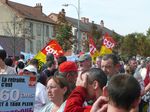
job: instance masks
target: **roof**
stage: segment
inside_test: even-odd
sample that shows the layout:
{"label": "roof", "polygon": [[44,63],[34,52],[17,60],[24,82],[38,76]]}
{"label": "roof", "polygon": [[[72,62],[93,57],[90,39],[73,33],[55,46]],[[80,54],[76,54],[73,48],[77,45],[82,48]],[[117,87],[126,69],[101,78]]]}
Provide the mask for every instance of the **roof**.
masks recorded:
{"label": "roof", "polygon": [[[80,29],[81,31],[90,32],[92,27],[92,23],[91,22],[85,23],[83,23],[80,19]],[[105,34],[106,32],[110,35],[114,34],[113,33],[113,31],[105,27],[102,28],[101,25],[99,25],[94,23],[97,27],[99,31],[101,27],[103,32],[101,33]],[[75,19],[70,17],[66,17],[66,18],[69,22],[73,23],[73,24],[77,29],[78,23],[78,19]]]}
{"label": "roof", "polygon": [[[92,23],[91,22],[85,23],[83,23],[80,19],[80,30],[84,32],[90,32],[92,27]],[[73,26],[77,28],[78,26],[78,19],[73,18],[66,16],[67,21],[69,21]],[[103,27],[102,32],[103,30],[102,34],[108,33],[109,35],[113,35],[113,33],[116,33],[117,35],[117,33],[112,30],[109,29],[105,27]],[[97,27],[99,31],[101,27],[102,29],[101,25],[93,23],[97,26]],[[49,16],[50,18],[50,15],[54,15],[57,16],[59,14],[53,13],[52,12]],[[120,34],[118,34],[118,35],[119,35]]]}
{"label": "roof", "polygon": [[[10,1],[8,1],[7,4],[9,7],[13,9],[20,15],[24,18],[34,20],[48,23],[55,24],[55,22],[49,18],[47,18],[49,17],[45,15],[42,11],[36,9],[38,8],[30,6],[29,6],[14,2]],[[42,9],[42,6],[41,7]]]}

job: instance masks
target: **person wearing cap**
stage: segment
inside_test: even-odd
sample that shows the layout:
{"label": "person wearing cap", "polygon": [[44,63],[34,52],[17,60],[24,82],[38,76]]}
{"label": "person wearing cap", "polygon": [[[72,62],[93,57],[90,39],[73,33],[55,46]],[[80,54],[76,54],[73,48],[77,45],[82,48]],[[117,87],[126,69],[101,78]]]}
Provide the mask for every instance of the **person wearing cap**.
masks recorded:
{"label": "person wearing cap", "polygon": [[28,65],[28,66],[24,68],[23,74],[30,75],[31,76],[35,76],[37,73],[37,68],[36,67],[32,65]]}
{"label": "person wearing cap", "polygon": [[79,58],[78,63],[78,68],[79,66],[78,70],[80,74],[81,73],[85,71],[90,69],[92,66],[92,60],[90,55],[88,54],[82,54]]}
{"label": "person wearing cap", "polygon": [[16,74],[15,68],[8,66],[5,64],[5,60],[7,55],[5,50],[1,49],[0,50],[0,75],[5,74],[9,74],[13,75]]}
{"label": "person wearing cap", "polygon": [[35,94],[35,101],[34,108],[34,112],[40,112],[39,110],[43,107],[48,103],[48,97],[46,89],[46,83],[47,77],[44,75],[40,75],[38,78],[37,83],[36,81],[37,77],[36,79],[37,73],[37,68],[33,65],[29,64],[28,66],[24,68],[23,75],[29,75],[31,80],[30,82],[29,80],[29,84],[30,86],[34,86],[36,87],[35,91],[36,89]]}
{"label": "person wearing cap", "polygon": [[58,68],[58,72],[62,73],[62,76],[66,78],[69,84],[71,90],[73,90],[75,87],[76,80],[78,73],[78,68],[76,63],[72,61],[66,61],[62,63],[61,63]]}

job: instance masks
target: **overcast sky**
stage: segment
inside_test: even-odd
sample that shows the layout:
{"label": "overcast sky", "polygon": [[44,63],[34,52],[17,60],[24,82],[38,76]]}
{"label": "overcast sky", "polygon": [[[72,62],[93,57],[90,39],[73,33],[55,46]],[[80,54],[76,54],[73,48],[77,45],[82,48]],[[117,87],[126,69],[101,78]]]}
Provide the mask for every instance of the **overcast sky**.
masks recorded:
{"label": "overcast sky", "polygon": [[[89,18],[90,22],[93,21],[98,24],[99,24],[102,19],[104,22],[104,26],[122,35],[124,35],[135,32],[143,33],[147,33],[146,32],[150,26],[150,0],[80,0],[80,16]],[[72,17],[74,18],[78,18],[76,9],[72,6],[67,7],[63,7],[62,4],[69,3],[67,4],[72,4],[76,6],[78,6],[78,0],[10,0],[13,1],[18,2],[24,4],[32,6],[35,6],[36,3],[41,3],[43,7],[43,12],[47,15],[48,15],[53,12],[54,13],[58,13],[63,8],[64,8],[66,12],[66,16]]]}

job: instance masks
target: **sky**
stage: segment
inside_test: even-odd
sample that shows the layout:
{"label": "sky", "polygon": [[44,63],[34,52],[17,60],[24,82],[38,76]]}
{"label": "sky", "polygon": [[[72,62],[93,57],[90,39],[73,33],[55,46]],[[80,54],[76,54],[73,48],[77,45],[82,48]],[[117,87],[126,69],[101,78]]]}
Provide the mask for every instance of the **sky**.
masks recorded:
{"label": "sky", "polygon": [[60,9],[65,9],[66,13],[66,17],[67,16],[78,19],[77,10],[76,11],[75,7],[71,6],[71,5],[67,7],[62,6],[62,4],[72,4],[77,7],[78,7],[78,1],[79,1],[80,5],[80,17],[84,17],[89,18],[89,20],[90,22],[95,21],[93,22],[99,24],[102,19],[104,22],[104,26],[111,30],[113,30],[119,34],[124,35],[125,35],[136,32],[146,34],[146,32],[150,26],[150,4],[150,0],[14,0],[10,0],[12,1],[24,4],[31,6],[35,6],[36,3],[41,3],[43,7],[43,12],[47,15],[49,15],[51,13],[58,13],[62,10]]}

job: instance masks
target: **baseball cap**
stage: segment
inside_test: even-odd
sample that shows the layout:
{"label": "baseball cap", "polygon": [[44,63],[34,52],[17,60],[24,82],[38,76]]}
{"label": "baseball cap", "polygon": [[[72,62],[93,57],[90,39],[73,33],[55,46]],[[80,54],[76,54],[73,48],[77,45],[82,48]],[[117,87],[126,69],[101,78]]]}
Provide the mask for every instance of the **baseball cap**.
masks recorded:
{"label": "baseball cap", "polygon": [[64,72],[77,71],[78,69],[77,64],[75,62],[71,61],[66,61],[62,63],[59,65],[59,70],[60,72]]}
{"label": "baseball cap", "polygon": [[79,58],[79,60],[77,61],[82,62],[86,60],[91,60],[91,56],[88,54],[82,54]]}
{"label": "baseball cap", "polygon": [[37,75],[37,68],[32,65],[29,65],[23,69],[26,70],[30,72],[36,73]]}

